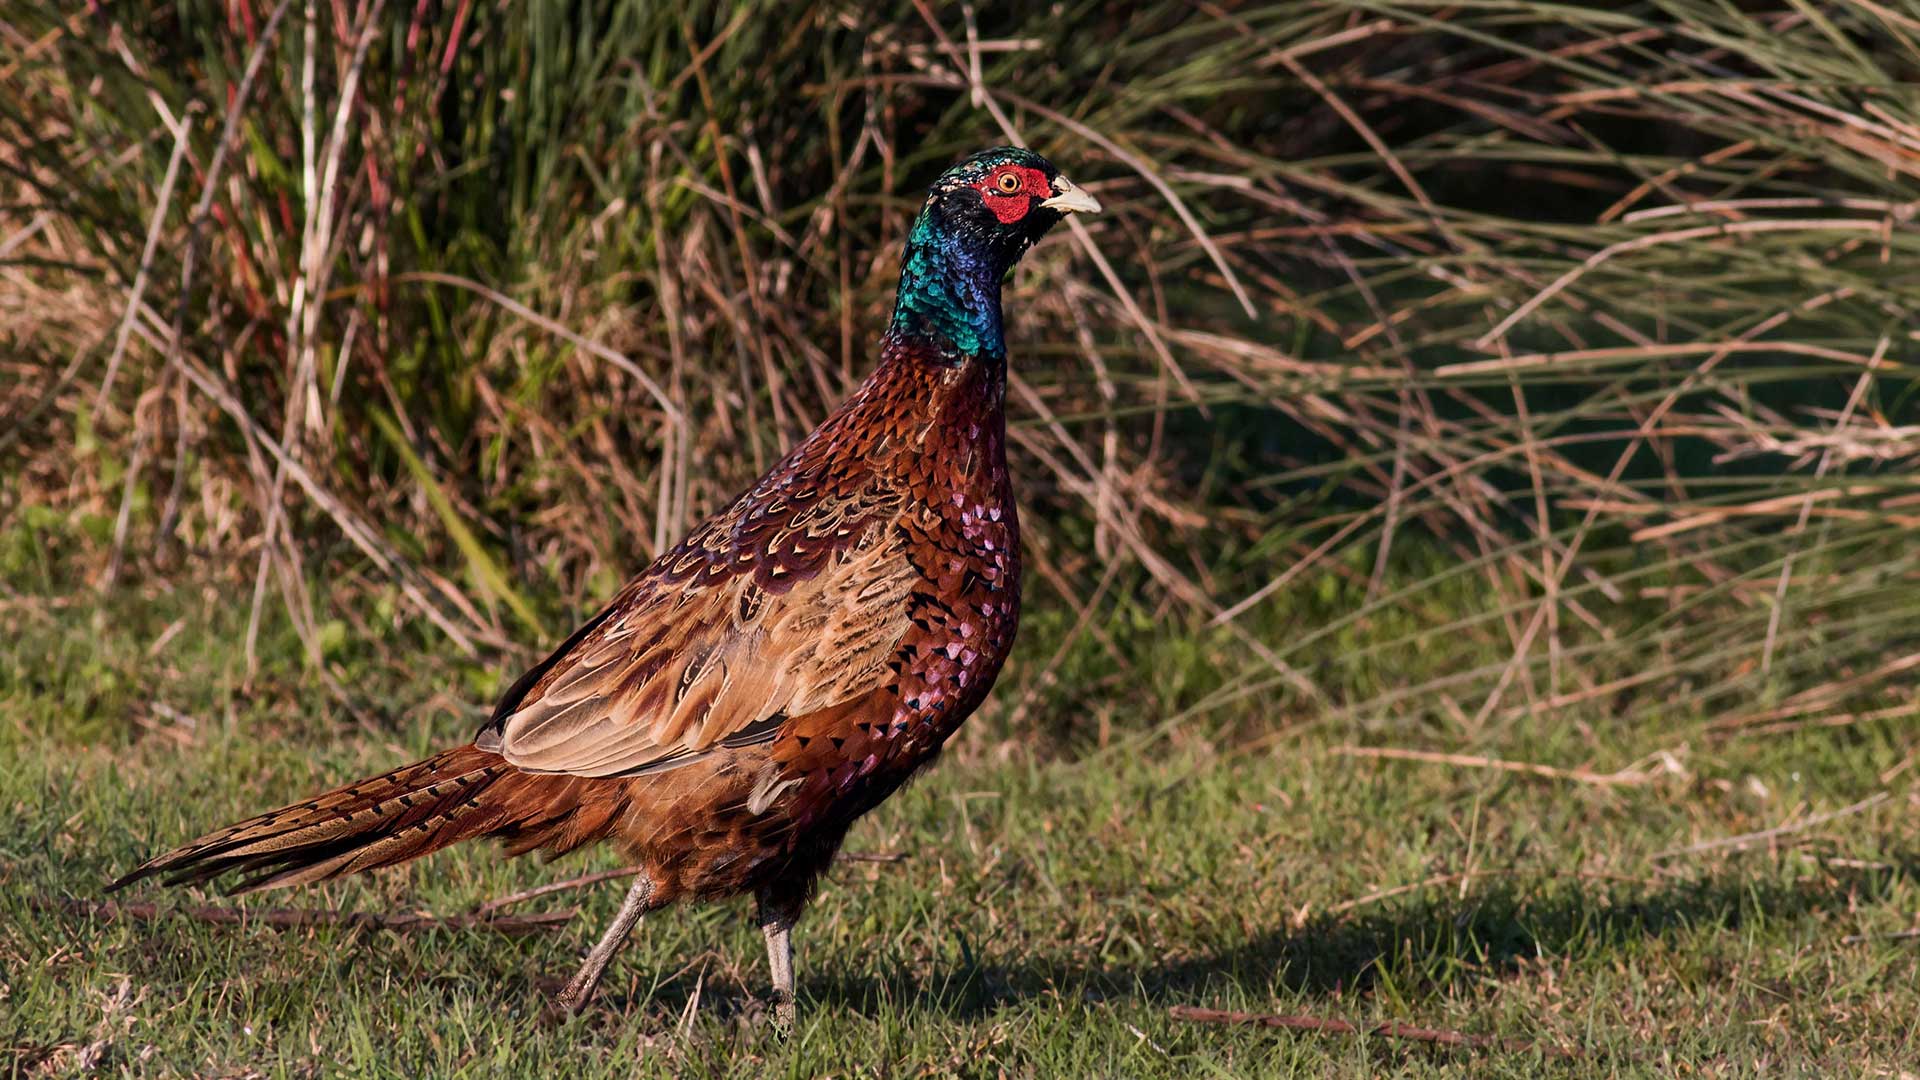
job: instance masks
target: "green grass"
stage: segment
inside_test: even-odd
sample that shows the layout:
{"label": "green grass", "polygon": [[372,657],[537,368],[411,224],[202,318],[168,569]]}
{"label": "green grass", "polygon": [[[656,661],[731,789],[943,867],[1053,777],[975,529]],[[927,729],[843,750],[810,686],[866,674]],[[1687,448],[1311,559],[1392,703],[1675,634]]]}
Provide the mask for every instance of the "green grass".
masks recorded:
{"label": "green grass", "polygon": [[[400,719],[349,719],[303,673],[292,631],[269,627],[262,674],[246,685],[235,645],[245,614],[219,591],[180,590],[107,602],[13,600],[0,619],[14,646],[0,662],[0,808],[0,1039],[14,1073],[158,1075],[1189,1076],[1563,1075],[1892,1075],[1919,1056],[1910,1022],[1920,1001],[1915,942],[1843,938],[1905,930],[1920,899],[1910,773],[1876,807],[1753,849],[1661,859],[1660,852],[1840,809],[1882,789],[1875,778],[1909,751],[1899,725],[1863,724],[1717,742],[1677,725],[1627,725],[1595,713],[1465,735],[1431,723],[1384,730],[1327,719],[1233,749],[1221,738],[1151,736],[1152,717],[1117,717],[1111,738],[1022,739],[1002,710],[962,734],[948,761],[857,828],[848,848],[908,857],[837,867],[798,934],[802,1025],[785,1045],[759,1019],[765,965],[744,905],[672,909],[645,922],[591,1014],[563,1027],[541,1020],[539,1008],[618,904],[619,885],[532,901],[524,910],[582,909],[566,927],[517,939],[479,930],[411,933],[103,921],[45,906],[61,897],[98,898],[102,883],[163,844],[467,736],[484,693],[461,687],[460,666],[431,656],[402,667],[379,648],[344,653],[337,671]],[[547,867],[475,845],[371,878],[241,904],[456,913],[509,891],[611,865],[606,854]],[[1196,1026],[1168,1016],[1180,1004],[1426,1026],[1536,1041],[1573,1055],[1450,1049],[1353,1036]],[[1614,788],[1466,767],[1358,760],[1331,751],[1353,739],[1608,772],[1665,749],[1685,770]],[[1022,665],[1051,652],[1044,622],[1022,646]],[[1118,644],[1172,665],[1177,653],[1119,634]],[[144,887],[125,899],[193,902]],[[1020,694],[1021,666],[999,697]]]}

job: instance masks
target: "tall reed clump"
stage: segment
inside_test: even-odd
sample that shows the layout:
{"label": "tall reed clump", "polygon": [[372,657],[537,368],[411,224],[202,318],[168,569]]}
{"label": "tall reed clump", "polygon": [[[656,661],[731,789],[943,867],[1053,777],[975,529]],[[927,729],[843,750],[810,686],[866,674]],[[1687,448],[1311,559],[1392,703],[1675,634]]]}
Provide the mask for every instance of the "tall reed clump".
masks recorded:
{"label": "tall reed clump", "polygon": [[[1919,134],[1920,4],[1847,2],[1434,5],[1362,2],[1011,6],[978,12],[935,5],[532,3],[234,0],[65,12],[11,0],[0,19],[0,279],[8,527],[62,533],[94,586],[197,573],[230,581],[258,620],[288,616],[325,675],[323,622],[377,611],[476,653],[549,632],[774,459],[863,374],[890,295],[897,246],[927,178],[987,142],[1026,140],[1088,179],[1110,212],[1049,242],[1012,284],[1013,401],[1036,608],[1051,631],[1010,700],[1079,707],[1106,689],[1055,678],[1091,655],[1159,696],[1145,714],[1174,722],[1259,701],[1261,715],[1485,727],[1566,710],[1664,716],[1744,730],[1878,711],[1920,650],[1906,584],[1920,569],[1904,462],[1916,448],[1908,386]],[[1179,625],[1204,676],[1168,682],[1114,626]]]}

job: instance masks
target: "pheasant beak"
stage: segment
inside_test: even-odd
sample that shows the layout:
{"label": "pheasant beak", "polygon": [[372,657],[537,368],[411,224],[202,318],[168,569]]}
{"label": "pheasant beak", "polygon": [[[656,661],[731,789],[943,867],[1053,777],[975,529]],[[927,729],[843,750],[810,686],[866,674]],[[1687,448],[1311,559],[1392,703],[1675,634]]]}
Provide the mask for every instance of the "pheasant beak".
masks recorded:
{"label": "pheasant beak", "polygon": [[1066,213],[1080,212],[1097,213],[1102,209],[1099,202],[1063,176],[1057,176],[1052,180],[1051,187],[1055,194],[1039,203],[1043,207],[1050,208]]}

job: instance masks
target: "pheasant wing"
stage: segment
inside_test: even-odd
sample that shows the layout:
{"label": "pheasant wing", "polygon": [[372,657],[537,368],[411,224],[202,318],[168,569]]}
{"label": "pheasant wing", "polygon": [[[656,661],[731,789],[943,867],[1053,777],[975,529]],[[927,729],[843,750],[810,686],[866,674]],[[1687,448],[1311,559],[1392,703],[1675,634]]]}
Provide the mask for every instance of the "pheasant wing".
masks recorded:
{"label": "pheasant wing", "polygon": [[700,530],[628,586],[619,597],[510,691],[476,741],[524,770],[598,777],[641,774],[685,765],[717,750],[771,740],[786,718],[812,713],[872,692],[890,676],[887,663],[909,630],[910,593],[922,577],[906,554],[897,500],[866,498],[795,500],[756,500],[752,496]]}

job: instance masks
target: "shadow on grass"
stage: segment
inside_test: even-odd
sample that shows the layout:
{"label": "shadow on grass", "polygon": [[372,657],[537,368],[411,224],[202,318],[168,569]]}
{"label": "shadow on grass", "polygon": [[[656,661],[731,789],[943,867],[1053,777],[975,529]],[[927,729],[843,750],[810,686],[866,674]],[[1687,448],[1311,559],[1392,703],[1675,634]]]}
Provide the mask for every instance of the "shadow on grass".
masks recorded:
{"label": "shadow on grass", "polygon": [[1907,859],[1894,870],[1836,872],[1833,884],[1757,880],[1734,873],[1643,888],[1579,888],[1562,879],[1494,881],[1461,897],[1454,888],[1438,887],[1414,902],[1390,902],[1346,915],[1312,918],[1302,927],[1278,927],[1195,955],[1134,963],[1077,965],[1069,959],[964,965],[918,977],[903,971],[881,978],[840,976],[824,970],[802,980],[803,992],[821,1007],[871,1011],[909,1001],[951,1018],[973,1017],[1036,995],[1138,1000],[1163,1005],[1218,1002],[1228,992],[1260,1000],[1272,993],[1318,996],[1364,993],[1386,977],[1406,996],[1442,995],[1475,982],[1512,975],[1537,956],[1598,960],[1690,933],[1737,933],[1758,923],[1785,922],[1835,912],[1884,893],[1897,880],[1920,873],[1920,860]]}
{"label": "shadow on grass", "polygon": [[[1920,857],[1908,856],[1886,870],[1829,869],[1827,882],[1790,882],[1725,871],[1712,876],[1658,883],[1579,882],[1565,878],[1494,878],[1461,896],[1456,883],[1386,900],[1348,913],[1313,917],[1300,927],[1281,925],[1183,955],[1116,963],[1084,960],[1064,948],[1018,961],[965,962],[915,972],[901,967],[880,976],[835,972],[832,955],[801,940],[800,989],[804,1008],[869,1015],[909,1009],[965,1021],[1036,998],[1225,1006],[1279,996],[1331,997],[1364,994],[1385,980],[1406,998],[1442,997],[1478,982],[1514,976],[1539,956],[1592,963],[1691,935],[1725,935],[1847,911],[1850,905],[1882,901],[1899,882],[1920,877]],[[725,1022],[742,1021],[751,1029],[762,1011],[764,969],[754,968],[744,988],[706,979],[704,965],[692,965],[662,983],[611,979],[599,998],[598,1023],[625,1023],[642,1013],[670,1024],[699,996],[698,1012]],[[491,988],[503,1001],[524,1004],[550,996],[572,970],[564,960],[557,969],[529,977],[524,969],[501,972]],[[471,990],[464,976],[446,983],[451,991]],[[422,985],[441,983],[429,974]]]}

